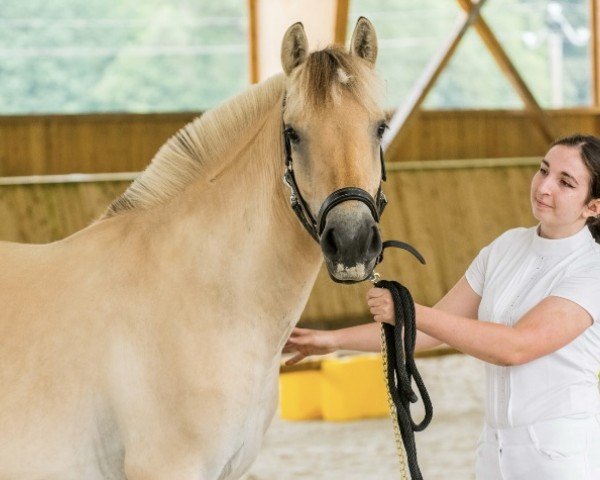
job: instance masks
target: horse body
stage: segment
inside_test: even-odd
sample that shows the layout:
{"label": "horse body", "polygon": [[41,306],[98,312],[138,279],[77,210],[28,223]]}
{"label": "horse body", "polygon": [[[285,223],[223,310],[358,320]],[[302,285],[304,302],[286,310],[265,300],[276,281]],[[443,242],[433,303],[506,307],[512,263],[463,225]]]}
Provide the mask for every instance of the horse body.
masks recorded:
{"label": "horse body", "polygon": [[[0,244],[0,380],[4,387],[0,396],[0,479],[229,480],[239,478],[257,455],[265,431],[275,411],[281,349],[305,305],[323,259],[320,249],[291,213],[283,181],[283,148],[281,144],[282,104],[287,80],[281,75],[220,108],[218,114],[237,121],[218,121],[209,113],[185,128],[163,147],[147,171],[111,207],[101,220],[63,240],[47,245]],[[378,144],[375,139],[359,153],[367,156],[368,166],[356,175],[348,164],[346,175],[332,175],[333,189],[348,181],[377,190]],[[330,215],[339,230],[329,236],[334,253],[342,250],[337,234],[348,238],[367,208],[350,202]],[[297,172],[313,206],[323,199],[319,183],[326,175],[305,176],[300,165]],[[333,138],[325,138],[327,155],[356,159],[356,132],[349,148],[332,149]],[[360,128],[375,130],[368,114],[359,112]],[[198,136],[211,128],[218,133],[212,146]],[[289,106],[289,121],[309,121]],[[334,115],[327,126],[337,132],[340,128]],[[294,38],[295,49],[307,49]],[[307,156],[308,147],[294,152]],[[338,271],[344,258],[336,256]]]}
{"label": "horse body", "polygon": [[[0,377],[9,388],[0,397],[0,478],[124,478],[124,462],[132,478],[166,469],[164,477],[189,468],[213,479],[229,468],[228,478],[238,478],[256,454],[275,408],[280,349],[302,310],[320,266],[319,250],[293,220],[279,211],[287,208],[282,182],[265,182],[270,176],[252,174],[261,170],[249,160],[246,171],[224,172],[214,184],[194,185],[167,205],[136,215],[126,214],[93,225],[71,237],[50,245],[28,246],[5,243],[0,248],[1,304],[11,306],[0,315],[1,340]],[[236,198],[245,208],[234,209],[218,195],[219,190],[234,191],[240,175],[254,183],[254,189],[242,189]],[[275,110],[269,127],[279,130],[279,118]],[[251,150],[245,154],[255,162],[262,161]],[[210,241],[197,241],[208,234],[206,225],[210,225]],[[148,438],[161,440],[149,446]]]}
{"label": "horse body", "polygon": [[[0,478],[104,478],[93,473],[94,453],[102,451],[103,443],[114,445],[109,432],[100,432],[106,428],[107,410],[102,394],[101,373],[96,362],[101,359],[100,351],[105,347],[108,332],[93,313],[103,307],[95,292],[89,290],[90,283],[86,279],[85,272],[68,268],[74,259],[62,245],[25,246],[3,243],[0,247],[0,302],[4,307],[0,316],[0,380],[4,386],[0,398]],[[81,267],[91,266],[82,259]]]}

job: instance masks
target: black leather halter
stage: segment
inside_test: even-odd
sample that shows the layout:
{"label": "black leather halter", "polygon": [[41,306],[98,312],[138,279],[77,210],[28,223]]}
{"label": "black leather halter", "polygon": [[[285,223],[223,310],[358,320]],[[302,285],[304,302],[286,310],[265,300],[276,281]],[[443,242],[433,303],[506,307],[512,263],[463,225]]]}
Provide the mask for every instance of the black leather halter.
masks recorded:
{"label": "black leather halter", "polygon": [[[282,122],[282,133],[286,167],[283,179],[290,189],[290,205],[303,226],[318,244],[324,229],[329,211],[342,202],[353,200],[361,201],[368,207],[375,221],[379,223],[382,214],[388,202],[386,197],[382,190],[382,184],[386,179],[386,174],[383,150],[380,146],[381,181],[375,199],[364,189],[357,187],[346,187],[336,190],[327,197],[321,206],[316,219],[301,194],[294,174],[292,152],[290,134],[284,122]],[[394,247],[401,248],[410,252],[424,265],[425,261],[421,254],[412,246],[404,242],[392,240],[383,242],[382,251],[376,263],[383,261],[383,250],[388,247]],[[286,95],[283,96],[282,113],[285,108],[286,100]]]}
{"label": "black leather halter", "polygon": [[[316,219],[301,194],[294,174],[290,135],[284,122],[282,131],[285,155],[285,166],[284,181],[291,190],[290,203],[292,208],[303,225],[316,242],[320,244],[320,238],[323,232],[328,212],[342,202],[353,200],[361,201],[368,207],[374,219],[378,223],[388,201],[383,192],[380,184],[375,199],[364,189],[357,187],[346,187],[336,190],[327,197],[321,206]],[[382,177],[381,182],[386,181],[386,176],[383,151],[380,146],[380,157]],[[285,107],[285,95],[284,97],[283,107]]]}

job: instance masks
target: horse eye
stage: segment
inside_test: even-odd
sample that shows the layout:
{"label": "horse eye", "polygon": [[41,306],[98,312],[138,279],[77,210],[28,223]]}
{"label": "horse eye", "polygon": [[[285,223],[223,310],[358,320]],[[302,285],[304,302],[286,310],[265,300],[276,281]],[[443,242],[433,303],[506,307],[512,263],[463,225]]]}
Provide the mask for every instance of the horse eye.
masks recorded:
{"label": "horse eye", "polygon": [[388,127],[388,125],[384,122],[382,122],[378,127],[377,131],[377,135],[379,139],[381,139],[385,131]]}
{"label": "horse eye", "polygon": [[298,143],[300,140],[300,138],[296,131],[291,127],[287,127],[286,129],[285,127],[284,133],[287,137],[293,143]]}

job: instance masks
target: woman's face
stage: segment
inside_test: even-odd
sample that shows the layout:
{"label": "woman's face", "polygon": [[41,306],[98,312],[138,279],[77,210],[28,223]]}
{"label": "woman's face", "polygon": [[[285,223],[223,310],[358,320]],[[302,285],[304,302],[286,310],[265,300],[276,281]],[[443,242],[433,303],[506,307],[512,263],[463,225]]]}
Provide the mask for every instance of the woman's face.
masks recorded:
{"label": "woman's face", "polygon": [[533,178],[531,185],[531,201],[533,214],[536,219],[540,221],[542,231],[545,236],[554,237],[567,236],[575,233],[581,229],[589,216],[596,214],[585,204],[589,194],[590,174],[581,157],[579,148],[561,145],[556,145],[548,151],[538,171]]}

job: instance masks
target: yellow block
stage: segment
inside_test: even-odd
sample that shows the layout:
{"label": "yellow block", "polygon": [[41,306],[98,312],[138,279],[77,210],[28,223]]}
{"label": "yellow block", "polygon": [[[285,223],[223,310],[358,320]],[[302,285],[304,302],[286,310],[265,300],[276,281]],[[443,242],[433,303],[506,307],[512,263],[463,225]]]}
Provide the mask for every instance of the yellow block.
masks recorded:
{"label": "yellow block", "polygon": [[321,372],[313,370],[284,373],[279,376],[279,388],[280,414],[283,419],[290,420],[302,420],[321,419]]}
{"label": "yellow block", "polygon": [[386,388],[383,375],[381,355],[372,354],[333,359],[323,359],[321,366],[321,407],[323,419],[335,421],[352,420],[365,418],[385,416],[389,414]]}

